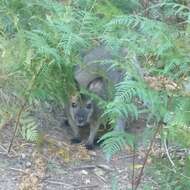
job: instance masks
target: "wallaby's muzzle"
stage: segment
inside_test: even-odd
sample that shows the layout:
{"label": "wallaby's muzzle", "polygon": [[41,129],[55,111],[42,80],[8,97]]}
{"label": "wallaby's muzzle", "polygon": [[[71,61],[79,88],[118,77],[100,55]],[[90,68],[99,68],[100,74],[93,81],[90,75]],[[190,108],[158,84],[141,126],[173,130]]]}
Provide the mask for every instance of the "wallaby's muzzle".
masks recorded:
{"label": "wallaby's muzzle", "polygon": [[88,121],[88,116],[87,118],[88,114],[86,111],[87,110],[80,109],[79,109],[77,114],[76,112],[75,119],[76,125],[79,127],[83,127],[87,125]]}

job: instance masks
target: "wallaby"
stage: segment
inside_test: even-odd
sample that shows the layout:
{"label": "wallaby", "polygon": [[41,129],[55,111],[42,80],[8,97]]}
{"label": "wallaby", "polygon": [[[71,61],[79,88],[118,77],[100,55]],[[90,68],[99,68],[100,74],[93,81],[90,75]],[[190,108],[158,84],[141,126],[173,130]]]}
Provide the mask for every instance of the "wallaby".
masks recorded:
{"label": "wallaby", "polygon": [[[109,98],[109,89],[122,80],[124,76],[124,72],[120,69],[113,68],[109,63],[113,60],[113,56],[106,48],[102,47],[97,47],[89,52],[84,58],[83,61],[84,65],[77,65],[74,72],[74,76],[77,84],[79,88],[84,88],[89,91],[93,93],[106,100]],[[98,130],[101,123],[101,118],[102,111],[94,101],[92,97],[84,94],[79,94],[71,97],[66,109],[69,124],[73,130],[74,136],[72,140],[73,143],[78,143],[81,141],[79,133],[79,128],[89,125],[90,127],[90,133],[88,139],[86,143],[86,149],[92,149],[94,145],[94,140]],[[126,121],[122,118],[118,118],[116,125],[116,129],[124,130],[125,125]],[[100,64],[103,60],[104,64]]]}

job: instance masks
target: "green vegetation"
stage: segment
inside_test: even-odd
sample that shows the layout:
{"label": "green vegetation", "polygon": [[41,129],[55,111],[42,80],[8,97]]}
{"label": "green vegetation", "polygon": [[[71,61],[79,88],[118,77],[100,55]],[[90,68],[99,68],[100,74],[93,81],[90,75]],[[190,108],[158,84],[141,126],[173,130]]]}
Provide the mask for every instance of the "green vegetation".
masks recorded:
{"label": "green vegetation", "polygon": [[[63,1],[49,0],[0,0],[0,121],[1,125],[15,118],[20,109],[25,113],[21,117],[21,125],[20,132],[25,140],[33,141],[37,139],[37,124],[30,117],[29,111],[22,107],[26,105],[31,105],[36,102],[51,101],[62,104],[75,89],[72,72],[75,65],[82,63],[81,56],[88,50],[102,43],[117,52],[121,47],[128,47],[128,58],[116,60],[127,73],[125,80],[117,86],[114,100],[107,103],[105,114],[110,118],[113,125],[118,114],[123,117],[137,119],[140,114],[146,114],[148,124],[153,124],[158,127],[162,125],[160,133],[162,142],[168,141],[173,145],[187,150],[190,145],[190,91],[184,88],[190,84],[190,5],[188,0],[163,0],[158,3],[153,1],[123,0],[114,1],[104,0],[67,0]],[[153,177],[161,189],[190,189],[189,179],[190,175],[189,165],[190,161],[189,155],[184,155],[183,165],[174,155],[173,161],[176,168],[168,171],[168,158],[156,160],[152,172],[157,171]],[[128,134],[121,134],[117,132],[111,132],[102,137],[102,146],[109,158],[127,144],[133,145],[135,139]],[[144,78],[140,76],[135,65],[134,55],[136,56],[146,74]],[[137,106],[134,99],[143,102],[146,106]]]}

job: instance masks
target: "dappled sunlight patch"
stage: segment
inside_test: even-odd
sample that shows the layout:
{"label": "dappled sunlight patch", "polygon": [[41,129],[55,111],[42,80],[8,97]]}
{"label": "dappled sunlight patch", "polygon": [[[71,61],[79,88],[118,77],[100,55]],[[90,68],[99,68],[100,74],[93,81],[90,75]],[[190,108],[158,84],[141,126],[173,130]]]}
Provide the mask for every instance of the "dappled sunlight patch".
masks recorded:
{"label": "dappled sunlight patch", "polygon": [[44,147],[42,145],[40,148],[43,152],[43,148],[46,146],[49,157],[53,157],[58,159],[66,163],[72,162],[76,160],[91,160],[92,155],[93,157],[92,151],[88,151],[83,144],[68,144],[67,142],[61,141],[50,136],[46,135],[45,134],[43,141],[43,143]]}

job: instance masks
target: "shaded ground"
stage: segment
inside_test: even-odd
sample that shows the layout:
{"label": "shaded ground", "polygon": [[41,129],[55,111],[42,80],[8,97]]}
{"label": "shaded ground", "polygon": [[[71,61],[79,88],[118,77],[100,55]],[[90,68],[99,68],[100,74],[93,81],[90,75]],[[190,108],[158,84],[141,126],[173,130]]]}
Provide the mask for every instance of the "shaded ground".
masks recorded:
{"label": "shaded ground", "polygon": [[[65,127],[59,127],[56,122],[49,123],[48,118],[44,123],[42,121],[40,141],[38,145],[27,143],[18,138],[15,141],[10,155],[6,155],[7,148],[10,142],[10,139],[13,132],[12,127],[6,125],[1,128],[0,135],[0,190],[15,190],[19,189],[26,190],[35,190],[39,189],[48,190],[63,190],[78,189],[101,190],[111,189],[115,187],[121,190],[127,189],[131,189],[131,181],[133,161],[132,152],[128,146],[124,151],[117,155],[109,162],[106,161],[105,156],[99,147],[92,151],[87,151],[82,144],[78,145],[71,145],[69,140],[71,136],[69,128]],[[144,120],[142,119],[133,124],[133,132],[138,133],[142,131],[142,128],[145,124]],[[138,170],[142,167],[142,158],[139,153],[135,165],[135,169]]]}

